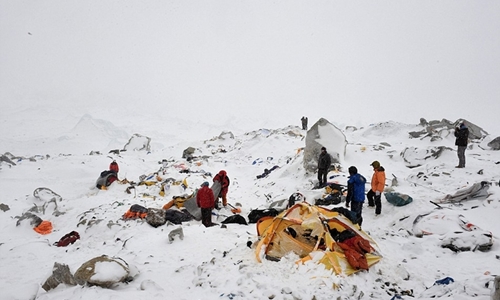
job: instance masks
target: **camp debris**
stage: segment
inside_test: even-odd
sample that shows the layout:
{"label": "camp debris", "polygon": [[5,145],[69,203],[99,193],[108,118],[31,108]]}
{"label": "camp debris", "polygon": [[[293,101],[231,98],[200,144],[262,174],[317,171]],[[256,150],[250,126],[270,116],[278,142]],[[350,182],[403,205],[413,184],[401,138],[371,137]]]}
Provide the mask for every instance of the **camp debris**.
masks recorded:
{"label": "camp debris", "polygon": [[397,192],[388,192],[384,193],[385,196],[387,201],[395,206],[404,206],[412,202],[413,202],[413,198],[411,196]]}
{"label": "camp debris", "polygon": [[472,251],[489,251],[493,244],[493,236],[491,232],[480,228],[467,220],[466,217],[460,214],[444,212],[440,210],[418,215],[413,222],[413,232],[415,236],[420,237],[431,235],[439,235],[440,247],[447,248],[455,252]]}
{"label": "camp debris", "polygon": [[458,190],[455,194],[451,195],[450,193],[443,198],[435,202],[442,203],[459,203],[463,201],[474,199],[486,199],[490,194],[488,190],[490,186],[490,183],[486,181],[482,181],[480,182],[475,182],[472,186]]}
{"label": "camp debris", "polygon": [[[271,260],[278,260],[285,255],[291,252],[295,253],[301,258],[297,263],[304,263],[309,260],[324,264],[327,269],[332,270],[337,274],[349,275],[364,269],[367,269],[379,261],[382,257],[378,251],[376,242],[356,225],[341,214],[327,209],[303,202],[298,203],[274,217],[263,217],[256,223],[259,239],[256,249],[256,257],[259,262],[264,258]],[[342,240],[342,236],[347,237]]]}

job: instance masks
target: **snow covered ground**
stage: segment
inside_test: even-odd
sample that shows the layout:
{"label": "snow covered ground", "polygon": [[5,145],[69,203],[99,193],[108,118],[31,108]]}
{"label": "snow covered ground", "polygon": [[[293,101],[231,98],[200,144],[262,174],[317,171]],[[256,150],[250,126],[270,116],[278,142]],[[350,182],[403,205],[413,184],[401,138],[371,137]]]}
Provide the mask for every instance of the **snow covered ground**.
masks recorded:
{"label": "snow covered ground", "polygon": [[[183,140],[183,123],[172,124],[162,136],[142,134],[151,138],[151,151],[126,151],[116,155],[108,152],[114,149],[122,149],[133,133],[107,120],[85,115],[66,124],[68,131],[60,128],[60,120],[44,118],[43,111],[32,110],[2,115],[2,120],[14,123],[22,119],[33,120],[29,125],[53,130],[17,132],[15,126],[10,130],[2,129],[2,154],[8,152],[18,157],[13,167],[2,161],[0,173],[1,202],[10,208],[0,213],[1,217],[2,299],[185,299],[328,299],[339,297],[343,299],[391,299],[394,295],[403,293],[403,299],[427,299],[444,296],[454,299],[489,299],[490,289],[485,286],[498,272],[500,264],[498,242],[490,250],[455,252],[441,247],[442,241],[463,232],[456,217],[461,214],[481,229],[491,232],[496,240],[500,232],[498,220],[499,204],[500,152],[482,149],[491,137],[475,142],[467,152],[467,168],[455,169],[457,161],[453,136],[444,134],[443,140],[431,142],[429,138],[410,138],[408,132],[422,130],[421,125],[386,122],[369,125],[363,128],[343,130],[349,142],[341,172],[330,172],[331,182],[346,183],[348,166],[355,165],[361,174],[370,179],[372,174],[370,163],[377,159],[386,170],[388,187],[394,174],[400,183],[394,190],[413,196],[414,202],[398,208],[383,199],[382,216],[375,217],[373,210],[365,207],[363,229],[370,234],[380,247],[383,259],[367,272],[360,272],[348,277],[335,275],[316,264],[296,265],[297,256],[292,254],[277,262],[257,262],[254,250],[246,245],[257,240],[255,224],[205,228],[198,220],[155,228],[140,220],[121,220],[122,216],[132,204],[138,204],[150,208],[160,208],[174,196],[191,193],[204,181],[211,181],[205,174],[226,170],[231,180],[228,197],[230,204],[240,203],[245,218],[251,210],[288,197],[295,191],[303,193],[310,204],[323,195],[323,189],[313,189],[317,175],[305,172],[302,162],[306,131],[288,123],[279,128],[260,128],[240,134],[209,135],[199,140]],[[54,262],[67,264],[73,272],[90,259],[104,254],[122,258],[130,265],[135,279],[129,283],[117,285],[111,289],[61,285],[47,293],[40,286],[51,275]],[[113,183],[107,191],[96,190],[93,185],[99,174],[114,158],[120,166],[120,179],[139,181],[139,177],[159,171],[165,158],[169,166],[159,175],[189,182],[187,189],[173,185],[162,198],[159,194],[159,186],[138,186],[132,194],[125,193],[127,185]],[[481,180],[491,183],[488,199],[465,201],[458,205],[442,204],[442,209],[431,203]],[[424,150],[439,146],[449,147],[438,159],[428,158],[421,167],[408,168],[400,154],[407,146]],[[35,206],[46,209],[36,215],[53,223],[53,233],[41,235],[34,231],[28,219],[18,223],[16,218]],[[72,230],[78,231],[82,239],[67,247],[57,247],[52,244]],[[34,198],[33,191],[42,186],[62,196],[56,207],[49,197]],[[183,150],[190,146],[196,148],[194,155],[205,158],[189,162],[181,158]],[[428,213],[418,224],[419,228],[433,234],[415,237],[413,222],[417,216]],[[169,243],[168,232],[180,226],[185,237]],[[213,219],[219,223],[233,213],[222,208]],[[453,284],[433,286],[434,282],[445,277],[453,277]],[[255,178],[274,165],[280,166],[264,179]],[[186,166],[192,173],[180,173]],[[176,136],[171,144],[165,137]]]}
{"label": "snow covered ground", "polygon": [[[120,1],[0,0],[0,154],[14,161],[0,161],[0,299],[382,299],[390,299],[398,295],[407,300],[446,297],[453,299],[489,299],[492,277],[500,274],[498,235],[500,152],[488,150],[487,142],[500,135],[499,117],[500,2],[435,1],[385,2],[279,1]],[[414,202],[398,208],[383,200],[382,216],[375,217],[372,209],[364,208],[364,228],[377,242],[384,258],[369,270],[348,277],[336,276],[316,264],[296,265],[298,257],[292,254],[277,262],[257,262],[254,249],[246,245],[257,240],[255,225],[204,228],[198,221],[155,228],[142,221],[120,219],[132,204],[159,209],[174,196],[190,193],[221,169],[226,170],[231,180],[228,197],[231,204],[239,203],[245,218],[251,210],[288,197],[299,190],[311,204],[324,193],[313,188],[317,176],[304,170],[302,163],[306,132],[298,128],[301,116],[309,117],[309,127],[323,117],[341,129],[349,141],[340,172],[330,172],[331,181],[346,183],[346,169],[353,164],[368,179],[372,178],[371,161],[378,160],[386,170],[388,187],[392,185],[393,174],[398,180],[396,191],[410,195]],[[63,285],[47,292],[41,288],[56,262],[67,265],[73,274],[84,262],[103,254],[122,258],[129,264],[134,280],[109,289]],[[432,120],[465,118],[491,133],[467,149],[467,168],[458,170],[454,139],[450,130],[443,130],[434,142],[428,137],[410,138],[409,132],[422,130],[420,117]],[[125,193],[127,185],[114,183],[106,192],[94,189],[96,179],[114,158],[120,165],[119,177],[138,182],[141,175],[154,174],[167,162],[164,177],[187,181],[189,187],[173,186],[162,197],[158,186],[138,186],[132,194]],[[438,206],[431,203],[481,181],[491,184],[488,198]],[[454,252],[440,245],[453,241],[465,247],[482,242],[481,231],[465,232],[460,226],[460,214],[484,232],[492,232],[495,242],[490,250]],[[123,148],[134,134],[151,138],[150,151],[129,151],[113,154],[108,151]],[[43,236],[34,231],[29,219],[17,219],[29,211],[53,224],[53,232]],[[75,244],[62,248],[52,245],[73,229],[82,237]],[[181,155],[188,146],[204,159],[186,162]],[[185,237],[169,243],[169,232],[181,227]],[[117,277],[120,272],[103,264],[99,275]],[[35,198],[34,191],[46,187],[62,197],[54,202],[46,189]],[[213,220],[219,223],[232,212],[223,208]],[[433,285],[448,276],[455,280],[450,285]],[[265,178],[255,178],[273,166],[280,166]],[[182,173],[185,167],[195,172]]]}

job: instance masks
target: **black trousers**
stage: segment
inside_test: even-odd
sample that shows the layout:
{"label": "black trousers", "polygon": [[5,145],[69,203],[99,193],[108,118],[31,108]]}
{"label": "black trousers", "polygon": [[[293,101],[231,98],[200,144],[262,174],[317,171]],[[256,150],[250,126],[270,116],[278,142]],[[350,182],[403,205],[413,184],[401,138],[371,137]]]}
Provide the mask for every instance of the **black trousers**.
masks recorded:
{"label": "black trousers", "polygon": [[359,202],[353,201],[351,203],[351,211],[356,213],[357,215],[357,222],[360,227],[361,227],[363,220],[362,216],[362,212],[363,202]]}
{"label": "black trousers", "polygon": [[210,208],[201,208],[202,222],[202,224],[206,227],[208,227],[213,226],[212,219],[212,209]]}
{"label": "black trousers", "polygon": [[381,194],[377,196],[375,192],[372,190],[371,190],[367,193],[368,205],[374,207],[375,205],[375,214],[380,214],[381,212],[382,205],[381,202]]}
{"label": "black trousers", "polygon": [[323,187],[326,184],[327,180],[328,169],[318,169],[318,175],[319,187]]}

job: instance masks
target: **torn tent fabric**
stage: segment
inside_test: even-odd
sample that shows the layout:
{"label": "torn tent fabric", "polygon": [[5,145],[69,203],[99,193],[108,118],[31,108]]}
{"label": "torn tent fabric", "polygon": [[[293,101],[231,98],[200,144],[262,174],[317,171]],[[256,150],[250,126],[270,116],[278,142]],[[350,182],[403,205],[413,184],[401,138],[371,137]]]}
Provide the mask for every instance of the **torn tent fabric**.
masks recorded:
{"label": "torn tent fabric", "polygon": [[278,260],[285,255],[292,252],[300,257],[299,263],[310,261],[323,264],[326,268],[332,270],[337,274],[349,275],[364,269],[367,269],[379,261],[382,257],[377,249],[377,243],[356,225],[340,213],[303,202],[295,205],[275,217],[263,217],[257,223],[257,232],[260,239],[256,248],[256,256],[259,263],[264,258],[271,260]]}
{"label": "torn tent fabric", "polygon": [[448,194],[437,202],[442,203],[454,203],[472,199],[480,199],[487,198],[489,195],[488,188],[489,190],[490,183],[486,181],[482,181],[473,184],[472,186],[459,190],[453,195]]}

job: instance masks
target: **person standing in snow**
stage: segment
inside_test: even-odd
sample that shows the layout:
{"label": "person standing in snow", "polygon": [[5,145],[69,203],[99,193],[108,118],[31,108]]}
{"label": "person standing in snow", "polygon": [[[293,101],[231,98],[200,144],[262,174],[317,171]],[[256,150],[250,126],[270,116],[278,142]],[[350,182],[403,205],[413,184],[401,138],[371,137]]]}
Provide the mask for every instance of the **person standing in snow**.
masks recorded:
{"label": "person standing in snow", "polygon": [[196,200],[197,206],[201,208],[202,224],[206,227],[210,227],[216,225],[212,221],[212,211],[215,206],[215,200],[212,189],[209,186],[209,182],[204,182],[201,186],[196,195]]}
{"label": "person standing in snow", "polygon": [[224,207],[227,206],[227,197],[228,189],[230,182],[230,181],[225,170],[220,170],[219,173],[214,176],[213,181],[214,182],[218,181],[221,185],[221,189],[219,194],[216,198],[222,198],[222,202]]}
{"label": "person standing in snow", "polygon": [[378,161],[373,161],[371,165],[373,167],[374,173],[372,177],[371,184],[371,190],[367,193],[368,203],[368,207],[375,207],[375,214],[380,216],[381,210],[381,194],[384,190],[385,186],[385,181],[386,177],[385,174],[385,170]]}
{"label": "person standing in snow", "polygon": [[327,153],[326,148],[322,146],[320,155],[318,159],[318,182],[319,180],[318,187],[320,188],[325,186],[327,181],[327,176],[329,168],[331,164],[331,158],[329,153]]}
{"label": "person standing in snow", "polygon": [[361,227],[363,219],[362,216],[362,209],[365,198],[365,189],[366,179],[360,174],[355,166],[351,166],[348,170],[350,175],[347,184],[346,207],[349,207],[349,203],[351,203],[351,211],[356,213],[357,223]]}
{"label": "person standing in snow", "polygon": [[301,118],[302,128],[303,130],[307,130],[308,122],[308,118],[304,116]]}
{"label": "person standing in snow", "polygon": [[463,121],[458,124],[458,125],[455,129],[454,134],[456,138],[455,144],[457,147],[457,153],[459,161],[458,167],[457,165],[456,168],[464,168],[465,166],[465,152],[468,142],[469,131],[467,127]]}

